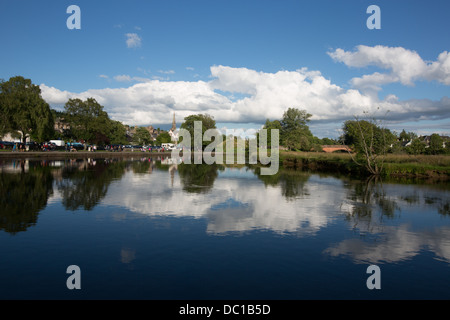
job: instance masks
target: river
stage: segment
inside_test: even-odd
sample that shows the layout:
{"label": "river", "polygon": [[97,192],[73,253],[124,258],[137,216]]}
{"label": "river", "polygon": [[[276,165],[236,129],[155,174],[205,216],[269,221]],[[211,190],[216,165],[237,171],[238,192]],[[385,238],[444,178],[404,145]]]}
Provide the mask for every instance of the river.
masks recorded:
{"label": "river", "polygon": [[[6,160],[0,163],[0,299],[323,299],[450,299],[450,185],[442,183],[397,182],[375,179],[361,180],[340,176],[282,169],[274,176],[261,176],[257,167],[228,167],[217,165],[191,165],[172,163],[167,159],[142,157],[133,159]],[[81,289],[68,289],[69,268],[74,265],[79,267],[78,281]],[[377,274],[367,271],[372,264],[380,268]],[[375,283],[380,287],[369,289],[369,279]]]}

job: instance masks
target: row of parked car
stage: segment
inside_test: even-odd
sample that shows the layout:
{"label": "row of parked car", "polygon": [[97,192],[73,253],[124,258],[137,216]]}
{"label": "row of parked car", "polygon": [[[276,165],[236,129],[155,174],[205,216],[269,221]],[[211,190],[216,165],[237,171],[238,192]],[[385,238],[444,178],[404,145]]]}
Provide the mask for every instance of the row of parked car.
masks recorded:
{"label": "row of parked car", "polygon": [[14,144],[13,142],[5,141],[0,141],[0,149],[5,149],[10,148],[12,149]]}
{"label": "row of parked car", "polygon": [[25,143],[5,141],[0,141],[0,149],[10,149],[19,151],[22,150],[32,151],[45,150],[54,150],[57,148],[56,144],[48,142],[41,143],[39,144],[35,142],[27,142]]}
{"label": "row of parked car", "polygon": [[111,145],[101,146],[85,145],[81,143],[77,142],[67,143],[63,146],[59,146],[54,143],[50,142],[45,142],[39,144],[35,142],[27,142],[26,144],[14,142],[4,141],[0,141],[0,149],[10,149],[20,151],[24,150],[29,151],[42,151],[65,150],[73,151],[76,150],[86,150],[95,151],[99,150],[114,151],[139,151],[148,152],[157,151],[155,152],[164,151],[169,151],[176,147],[172,144],[163,144],[162,146],[132,145]]}
{"label": "row of parked car", "polygon": [[150,151],[154,151],[169,150],[167,147],[165,148],[161,146],[131,145],[123,145],[115,144],[102,146],[98,146],[88,145],[84,145],[80,143],[67,143],[66,145],[71,149],[81,150],[100,151],[144,151],[142,152]]}

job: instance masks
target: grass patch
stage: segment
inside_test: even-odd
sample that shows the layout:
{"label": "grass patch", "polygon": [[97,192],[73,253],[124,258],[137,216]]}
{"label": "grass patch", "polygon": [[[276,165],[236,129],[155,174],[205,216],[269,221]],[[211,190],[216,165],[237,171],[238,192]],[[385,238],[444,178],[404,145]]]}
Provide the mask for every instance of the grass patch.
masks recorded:
{"label": "grass patch", "polygon": [[[450,179],[450,155],[402,155],[388,154],[385,159],[382,176],[434,177],[440,177],[446,179]],[[355,164],[352,159],[350,154],[346,153],[327,153],[280,151],[280,164],[285,167],[290,168],[297,168],[313,170],[366,175],[364,168]]]}

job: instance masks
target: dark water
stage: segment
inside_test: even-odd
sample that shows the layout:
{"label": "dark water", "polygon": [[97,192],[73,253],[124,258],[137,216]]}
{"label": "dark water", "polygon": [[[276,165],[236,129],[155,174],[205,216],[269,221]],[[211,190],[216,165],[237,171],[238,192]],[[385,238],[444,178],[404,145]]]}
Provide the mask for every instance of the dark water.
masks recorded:
{"label": "dark water", "polygon": [[[153,159],[144,158],[135,160],[9,161],[2,163],[0,177],[0,299],[438,299],[450,299],[450,187],[445,184],[405,184],[374,181],[353,181],[347,178],[281,170],[276,176],[259,176],[258,169],[200,165],[176,165]],[[65,271],[69,265],[78,265],[81,271],[81,290],[69,290],[65,283],[70,275]],[[380,267],[381,289],[369,290],[366,284],[370,264]]]}

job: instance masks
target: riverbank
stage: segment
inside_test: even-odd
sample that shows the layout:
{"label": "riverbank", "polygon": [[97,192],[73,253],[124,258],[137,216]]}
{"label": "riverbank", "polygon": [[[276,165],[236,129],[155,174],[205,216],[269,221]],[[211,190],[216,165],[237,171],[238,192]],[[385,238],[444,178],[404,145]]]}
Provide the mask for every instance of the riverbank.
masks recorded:
{"label": "riverbank", "polygon": [[[436,178],[446,180],[450,180],[450,155],[398,155],[390,154],[386,156],[382,176],[387,177],[426,178]],[[315,171],[333,172],[343,174],[368,175],[364,168],[356,164],[348,153],[328,153],[306,152],[296,152],[280,151],[280,165],[286,168],[299,169]]]}
{"label": "riverbank", "polygon": [[40,151],[22,152],[2,151],[0,154],[0,159],[50,159],[59,160],[64,159],[87,158],[121,158],[119,157],[127,158],[136,157],[171,156],[171,152],[153,152],[131,151],[114,152],[106,151],[98,151],[94,152],[84,151],[71,152],[65,151],[46,151],[44,152]]}

